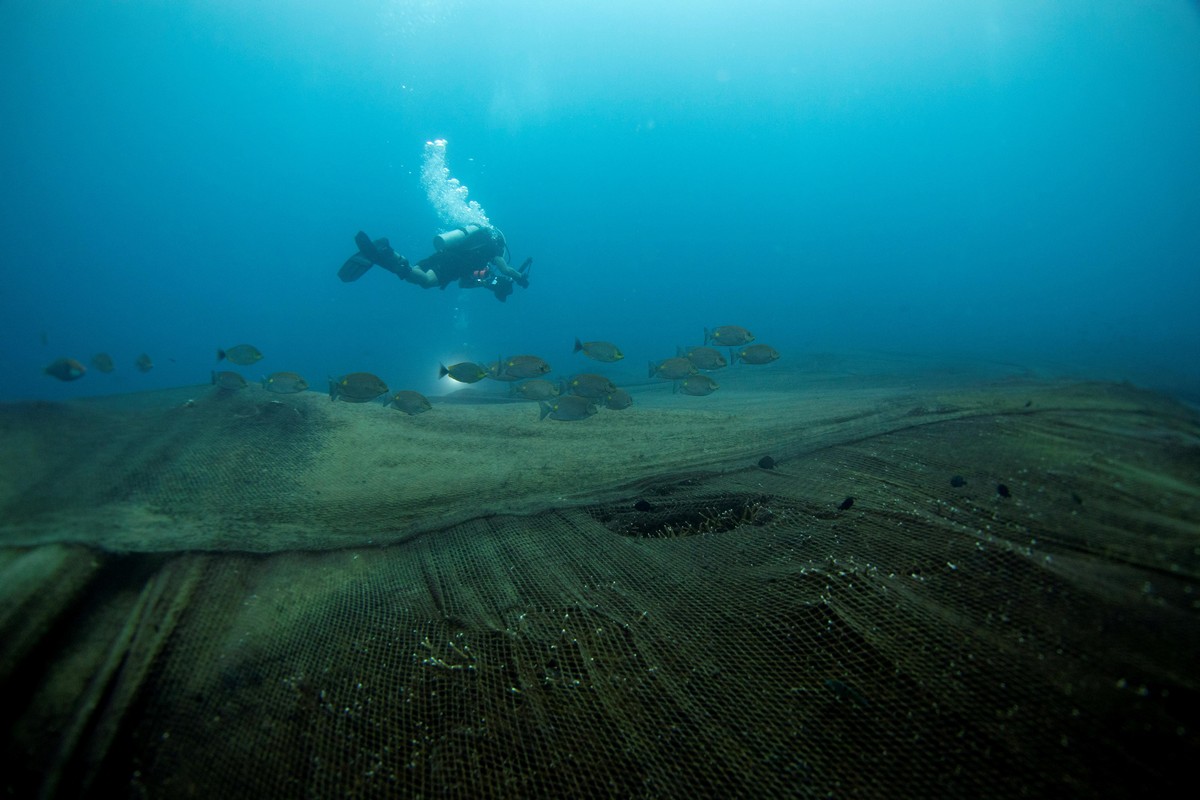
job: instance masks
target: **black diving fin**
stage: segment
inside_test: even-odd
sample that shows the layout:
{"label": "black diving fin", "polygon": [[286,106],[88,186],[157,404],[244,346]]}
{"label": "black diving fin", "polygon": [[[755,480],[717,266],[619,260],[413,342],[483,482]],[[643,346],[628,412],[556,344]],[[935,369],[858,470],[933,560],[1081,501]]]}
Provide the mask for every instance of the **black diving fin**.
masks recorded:
{"label": "black diving fin", "polygon": [[[381,263],[382,254],[379,247],[375,242],[373,242],[365,232],[359,231],[355,236],[355,242],[359,249],[360,253],[370,260],[372,264],[377,264]],[[381,239],[380,241],[385,248],[388,244],[386,239]]]}
{"label": "black diving fin", "polygon": [[354,253],[343,265],[338,272],[338,277],[344,282],[351,282],[355,281],[368,271],[371,267],[372,263],[367,257],[360,253]]}
{"label": "black diving fin", "polygon": [[374,265],[379,265],[403,278],[409,269],[408,261],[392,249],[387,237],[372,241],[365,232],[359,231],[354,238],[360,251],[348,258],[338,273],[340,279],[345,282],[351,282],[358,279]]}

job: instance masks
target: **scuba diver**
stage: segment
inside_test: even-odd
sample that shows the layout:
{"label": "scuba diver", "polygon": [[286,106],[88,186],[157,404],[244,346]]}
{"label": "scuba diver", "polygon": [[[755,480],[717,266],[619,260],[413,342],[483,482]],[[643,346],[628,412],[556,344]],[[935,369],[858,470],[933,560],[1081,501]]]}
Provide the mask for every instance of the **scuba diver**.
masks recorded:
{"label": "scuba diver", "polygon": [[386,238],[373,240],[360,230],[354,238],[359,250],[345,262],[337,274],[343,282],[355,281],[374,265],[378,265],[404,279],[424,288],[439,287],[443,289],[454,281],[462,288],[487,288],[503,303],[512,292],[514,283],[527,289],[532,258],[528,258],[517,270],[509,266],[504,256],[508,250],[504,235],[497,228],[471,224],[439,234],[433,238],[434,253],[412,266],[407,259],[392,248]]}

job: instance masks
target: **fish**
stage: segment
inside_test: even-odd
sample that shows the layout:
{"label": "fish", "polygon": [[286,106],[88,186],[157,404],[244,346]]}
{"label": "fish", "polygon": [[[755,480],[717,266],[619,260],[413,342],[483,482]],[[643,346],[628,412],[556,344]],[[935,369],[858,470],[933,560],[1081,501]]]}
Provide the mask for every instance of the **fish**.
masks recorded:
{"label": "fish", "polygon": [[849,510],[853,506],[855,501],[853,497],[847,497],[838,507],[839,510],[844,511]]}
{"label": "fish", "polygon": [[585,419],[597,413],[597,406],[590,398],[574,395],[566,395],[550,401],[541,401],[540,406],[541,411],[539,419],[543,420],[547,418],[562,421],[576,421]]}
{"label": "fish", "polygon": [[235,364],[246,366],[251,365],[262,359],[263,355],[257,348],[252,345],[246,344],[240,344],[226,350],[218,349],[217,356],[218,361],[226,359]]}
{"label": "fish", "polygon": [[115,368],[114,362],[110,355],[102,352],[94,355],[91,361],[93,365],[100,371],[104,373],[111,373]]}
{"label": "fish", "polygon": [[44,373],[65,382],[73,381],[83,377],[86,373],[86,367],[81,363],[74,359],[62,357],[57,359],[48,366],[43,369]]}
{"label": "fish", "polygon": [[566,385],[571,394],[591,399],[600,399],[605,398],[615,392],[618,388],[607,378],[597,374],[585,373],[569,378]]}
{"label": "fish", "polygon": [[545,379],[536,378],[524,381],[510,387],[510,394],[517,397],[535,401],[549,400],[562,394],[563,390],[562,385]]}
{"label": "fish", "polygon": [[673,388],[674,391],[689,395],[698,396],[704,396],[710,394],[718,389],[719,385],[713,379],[706,375],[691,375],[676,383]]}
{"label": "fish", "polygon": [[595,341],[583,342],[577,337],[574,344],[574,352],[583,352],[585,356],[601,362],[611,363],[623,359],[623,354],[615,344],[604,341]]}
{"label": "fish", "polygon": [[632,396],[624,389],[618,388],[605,398],[605,407],[614,410],[622,410],[632,406],[633,402]]}
{"label": "fish", "polygon": [[386,404],[409,415],[415,415],[423,413],[432,409],[430,401],[424,396],[416,391],[402,390],[393,394]]}
{"label": "fish", "polygon": [[739,360],[746,364],[759,365],[769,363],[778,359],[780,355],[774,348],[769,345],[763,344],[755,344],[743,348],[733,353],[733,360],[735,363]]}
{"label": "fish", "polygon": [[330,379],[329,384],[329,392],[331,400],[341,399],[347,402],[360,403],[371,401],[386,393],[388,388],[385,382],[376,375],[366,372],[357,372],[348,374],[336,380]]}
{"label": "fish", "polygon": [[144,373],[151,371],[154,365],[152,360],[146,353],[142,353],[135,361],[135,364],[138,370]]}
{"label": "fish", "polygon": [[239,390],[245,388],[247,384],[243,376],[235,372],[229,371],[211,372],[211,383],[222,389],[231,390]]}
{"label": "fish", "polygon": [[649,378],[657,377],[669,380],[678,380],[698,373],[697,367],[687,358],[676,357],[666,359],[657,363],[649,362]]}
{"label": "fish", "polygon": [[677,347],[677,356],[686,358],[694,364],[699,370],[714,370],[726,367],[728,363],[720,351],[706,346],[686,347]]}
{"label": "fish", "polygon": [[748,344],[754,341],[755,337],[750,331],[742,327],[734,325],[723,325],[711,330],[704,328],[704,344],[716,344],[724,346],[739,346]]}
{"label": "fish", "polygon": [[449,367],[439,364],[439,378],[448,376],[457,381],[465,383],[475,383],[489,376],[488,370],[473,362],[460,362]]}
{"label": "fish", "polygon": [[499,360],[487,365],[483,365],[489,379],[498,381],[512,383],[522,380],[522,378],[506,374],[503,367],[503,362]]}
{"label": "fish", "polygon": [[501,358],[499,374],[511,378],[534,378],[549,373],[551,369],[550,365],[540,357],[532,355],[520,355],[507,358]]}
{"label": "fish", "polygon": [[1009,488],[1005,484],[1001,483],[997,485],[996,490],[998,495],[1003,498],[1009,498],[1012,496]]}
{"label": "fish", "polygon": [[298,393],[306,390],[310,387],[305,378],[295,372],[276,372],[261,379],[262,388],[274,393],[285,394]]}

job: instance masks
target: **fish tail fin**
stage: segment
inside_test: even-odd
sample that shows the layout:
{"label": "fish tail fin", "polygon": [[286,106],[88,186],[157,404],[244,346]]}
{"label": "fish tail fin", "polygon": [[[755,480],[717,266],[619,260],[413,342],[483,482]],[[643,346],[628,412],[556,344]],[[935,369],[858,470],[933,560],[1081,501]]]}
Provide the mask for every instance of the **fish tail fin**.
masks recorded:
{"label": "fish tail fin", "polygon": [[223,349],[217,349],[217,362],[225,359],[227,355]]}
{"label": "fish tail fin", "polygon": [[648,361],[648,377],[653,378],[655,375],[655,365],[653,361]]}
{"label": "fish tail fin", "polygon": [[553,412],[553,408],[547,401],[539,401],[540,411],[539,421],[544,420],[549,414]]}
{"label": "fish tail fin", "polygon": [[445,366],[444,364],[439,364],[439,378],[443,378],[449,374],[449,370]]}
{"label": "fish tail fin", "polygon": [[575,339],[573,352],[579,352],[583,349],[583,345],[577,336]]}

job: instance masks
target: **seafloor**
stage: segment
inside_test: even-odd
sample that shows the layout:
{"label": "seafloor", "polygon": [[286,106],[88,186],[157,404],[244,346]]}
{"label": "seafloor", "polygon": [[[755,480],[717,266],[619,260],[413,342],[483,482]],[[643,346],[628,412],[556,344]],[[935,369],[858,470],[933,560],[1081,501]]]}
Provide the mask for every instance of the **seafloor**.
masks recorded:
{"label": "seafloor", "polygon": [[720,373],[721,390],[704,398],[671,393],[670,384],[633,384],[634,407],[573,422],[540,421],[536,404],[510,402],[486,384],[437,400],[431,412],[411,417],[377,404],[331,403],[325,394],[271,395],[256,386],[234,393],[207,386],[63,403],[32,403],[0,407],[0,687],[4,695],[3,783],[9,796],[115,793],[142,796],[828,796],[1163,796],[1180,792],[1176,768],[1199,755],[1196,663],[1200,663],[1200,417],[1178,401],[1125,384],[1077,381],[1007,367],[831,358]]}

